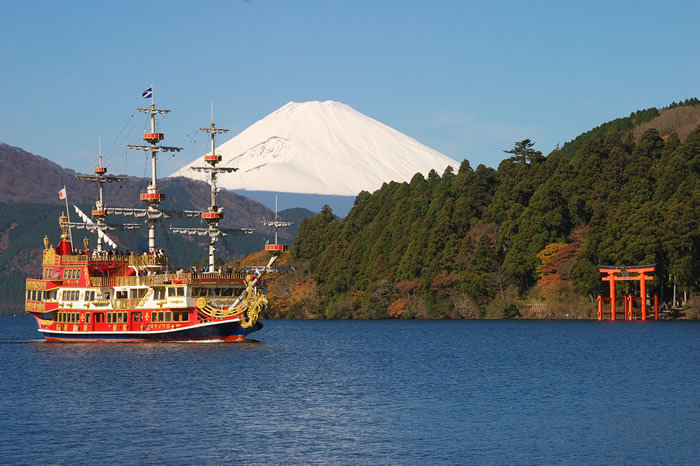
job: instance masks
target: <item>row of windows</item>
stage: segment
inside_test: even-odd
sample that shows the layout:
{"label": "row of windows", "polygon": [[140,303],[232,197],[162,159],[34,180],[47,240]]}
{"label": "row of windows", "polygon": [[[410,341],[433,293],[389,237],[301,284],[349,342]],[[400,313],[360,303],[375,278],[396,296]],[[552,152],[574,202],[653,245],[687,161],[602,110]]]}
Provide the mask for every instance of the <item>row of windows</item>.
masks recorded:
{"label": "row of windows", "polygon": [[[70,313],[64,312],[58,312],[57,317],[57,321],[60,322],[75,323],[80,322],[80,313],[76,313],[74,312]],[[86,322],[90,323],[89,322],[89,312],[86,316]]]}
{"label": "row of windows", "polygon": [[107,323],[127,323],[128,321],[128,313],[126,312],[108,312],[107,314],[106,312],[107,319]]}
{"label": "row of windows", "polygon": [[207,288],[193,287],[192,290],[192,297],[207,297],[205,296],[214,297],[229,297],[234,295],[234,288]]}
{"label": "row of windows", "polygon": [[62,293],[62,300],[67,301],[75,301],[79,300],[80,292],[77,290],[63,290]]}
{"label": "row of windows", "polygon": [[154,287],[154,299],[161,300],[166,298],[166,288],[168,297],[185,297],[185,287],[167,287],[169,288],[159,287]]}
{"label": "row of windows", "polygon": [[57,291],[53,290],[54,291],[32,290],[27,290],[26,297],[27,301],[36,301],[51,300],[55,300],[57,296]]}
{"label": "row of windows", "polygon": [[63,279],[79,279],[81,275],[81,269],[65,269],[63,275]]}
{"label": "row of windows", "polygon": [[[189,320],[189,311],[159,311],[152,313],[152,322],[185,322]],[[104,323],[106,318],[106,323],[128,323],[128,312],[98,312],[94,314],[95,323]],[[80,322],[80,313],[76,312],[58,312],[56,318],[57,322],[68,323],[76,323]],[[132,312],[131,315],[133,323],[144,322],[143,312]],[[85,313],[85,322],[89,324],[91,312]]]}
{"label": "row of windows", "polygon": [[[229,297],[234,296],[235,288],[214,288],[194,287],[192,290],[192,297]],[[96,300],[96,291],[92,290],[85,291],[83,294],[78,290],[62,290],[61,295],[61,299],[65,301],[79,301],[82,295],[84,301],[90,302]],[[168,297],[185,297],[185,287],[154,287],[154,300],[162,300],[166,299],[166,289]],[[27,290],[27,301],[40,301],[46,299],[55,299],[55,292],[52,293],[40,290]],[[115,296],[118,300],[127,298],[127,290],[121,290],[116,292]],[[137,297],[144,297],[146,289],[137,290]]]}
{"label": "row of windows", "polygon": [[[63,290],[61,295],[61,299],[65,301],[80,301],[81,292],[78,290]],[[85,291],[83,296],[85,301],[94,301],[97,293],[93,290],[91,291]]]}
{"label": "row of windows", "polygon": [[42,290],[27,290],[27,298],[26,296],[27,301],[41,301],[46,298],[45,294],[47,293]]}
{"label": "row of windows", "polygon": [[[81,276],[81,269],[64,269],[62,279],[79,279]],[[48,279],[58,279],[60,275],[60,269],[45,268],[43,275],[43,278]]]}
{"label": "row of windows", "polygon": [[189,313],[186,311],[177,311],[173,312],[169,311],[161,311],[157,312],[152,312],[152,322],[184,322],[189,320]]}

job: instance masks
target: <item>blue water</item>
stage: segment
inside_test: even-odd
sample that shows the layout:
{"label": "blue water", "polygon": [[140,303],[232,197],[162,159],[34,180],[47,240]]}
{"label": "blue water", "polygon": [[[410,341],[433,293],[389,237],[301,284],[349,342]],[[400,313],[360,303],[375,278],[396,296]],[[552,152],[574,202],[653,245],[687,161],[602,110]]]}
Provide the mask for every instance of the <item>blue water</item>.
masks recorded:
{"label": "blue water", "polygon": [[239,344],[56,344],[40,342],[32,319],[0,317],[0,464],[87,463],[383,463],[654,464],[700,463],[700,322],[453,321],[268,321],[254,342]]}

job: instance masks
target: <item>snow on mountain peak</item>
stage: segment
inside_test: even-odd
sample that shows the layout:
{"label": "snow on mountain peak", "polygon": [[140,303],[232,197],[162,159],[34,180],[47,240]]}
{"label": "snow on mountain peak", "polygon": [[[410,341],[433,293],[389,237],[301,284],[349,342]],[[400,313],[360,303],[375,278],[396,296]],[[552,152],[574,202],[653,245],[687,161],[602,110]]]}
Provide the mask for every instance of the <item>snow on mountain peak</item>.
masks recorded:
{"label": "snow on mountain peak", "polygon": [[[285,192],[310,194],[355,195],[363,190],[371,192],[381,187],[382,183],[392,181],[409,181],[418,172],[426,174],[433,168],[440,174],[449,165],[457,169],[459,165],[456,161],[369,117],[342,103],[328,100],[297,103],[292,101],[255,123],[233,138],[217,147],[217,153],[223,156],[220,166],[238,168],[237,172],[218,175],[219,186],[226,189]],[[205,173],[192,171],[189,167],[205,165],[202,156],[171,175],[203,180],[208,179]]]}

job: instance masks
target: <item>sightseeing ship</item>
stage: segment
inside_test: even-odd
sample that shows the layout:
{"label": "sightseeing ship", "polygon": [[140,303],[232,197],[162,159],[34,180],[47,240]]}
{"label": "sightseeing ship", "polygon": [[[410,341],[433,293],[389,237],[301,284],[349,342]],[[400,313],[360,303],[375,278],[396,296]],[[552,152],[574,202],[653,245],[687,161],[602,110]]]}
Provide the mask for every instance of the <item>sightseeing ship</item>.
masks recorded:
{"label": "sightseeing ship", "polygon": [[[118,342],[239,341],[264,326],[258,319],[267,304],[263,288],[262,277],[277,257],[273,255],[267,265],[243,272],[215,271],[214,244],[219,238],[235,231],[250,233],[250,229],[231,230],[218,227],[224,211],[216,205],[217,174],[236,170],[217,166],[222,158],[215,150],[214,136],[228,130],[216,128],[212,118],[211,127],[199,129],[211,135],[211,153],[203,157],[208,166],[193,168],[210,174],[211,204],[206,211],[168,211],[158,208],[166,196],[157,190],[156,159],[159,152],[181,151],[179,147],[159,146],[165,135],[156,131],[155,116],[170,111],[154,107],[150,88],[143,96],[152,100],[149,107],[137,109],[150,115],[151,131],[142,136],[147,145],[127,145],[131,149],[151,151],[152,176],[146,192],[139,195],[146,204],[146,209],[106,207],[103,202],[103,183],[122,182],[127,178],[106,175],[100,151],[95,175],[78,175],[79,179],[98,183],[99,195],[91,218],[74,206],[83,222],[71,222],[64,213],[58,218],[62,236],[57,246],[53,247],[48,237],[44,238],[42,278],[27,278],[26,284],[25,311],[36,318],[38,329],[49,342]],[[209,236],[209,267],[203,272],[191,270],[169,271],[167,256],[155,245],[155,224],[166,218],[198,217],[206,221],[207,227],[170,227],[170,233]],[[106,232],[115,229],[137,229],[141,224],[108,225],[106,218],[111,215],[128,215],[145,218],[148,225],[148,251],[141,253],[120,253]],[[83,249],[77,249],[72,240],[71,228],[85,229],[97,234],[96,248],[90,250],[88,238],[84,238]],[[66,197],[65,188],[58,193],[61,198]]]}

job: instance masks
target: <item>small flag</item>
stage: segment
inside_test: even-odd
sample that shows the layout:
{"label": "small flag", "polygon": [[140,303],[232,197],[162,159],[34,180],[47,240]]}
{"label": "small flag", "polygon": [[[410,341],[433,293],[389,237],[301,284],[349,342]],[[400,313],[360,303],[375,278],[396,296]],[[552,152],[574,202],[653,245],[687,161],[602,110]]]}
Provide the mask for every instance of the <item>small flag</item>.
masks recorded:
{"label": "small flag", "polygon": [[143,90],[142,96],[145,98],[152,98],[152,88],[149,88],[144,91]]}
{"label": "small flag", "polygon": [[66,193],[66,189],[65,187],[58,192],[59,196],[59,199],[62,200],[66,199],[67,194]]}

